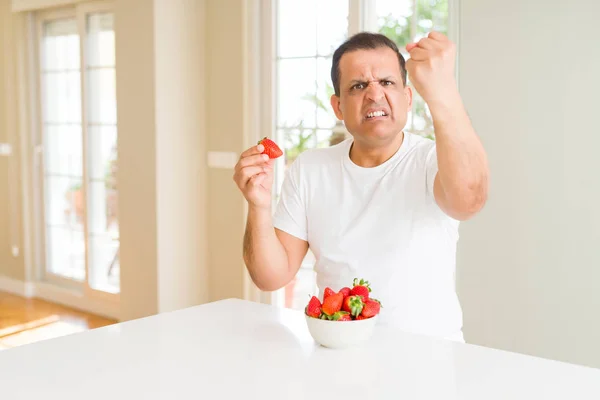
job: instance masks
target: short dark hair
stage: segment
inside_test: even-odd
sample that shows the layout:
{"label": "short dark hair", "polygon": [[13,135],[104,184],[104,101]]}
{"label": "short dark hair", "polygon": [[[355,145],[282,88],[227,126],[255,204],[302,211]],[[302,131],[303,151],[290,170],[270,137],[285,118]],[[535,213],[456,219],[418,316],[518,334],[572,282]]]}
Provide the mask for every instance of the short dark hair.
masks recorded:
{"label": "short dark hair", "polygon": [[361,32],[352,36],[336,49],[333,55],[331,73],[331,77],[335,93],[338,97],[340,94],[340,75],[339,64],[342,57],[345,53],[351,52],[357,50],[376,49],[384,47],[387,47],[391,49],[397,54],[399,62],[403,84],[406,85],[407,74],[405,64],[405,60],[395,43],[389,38],[382,34],[367,32]]}

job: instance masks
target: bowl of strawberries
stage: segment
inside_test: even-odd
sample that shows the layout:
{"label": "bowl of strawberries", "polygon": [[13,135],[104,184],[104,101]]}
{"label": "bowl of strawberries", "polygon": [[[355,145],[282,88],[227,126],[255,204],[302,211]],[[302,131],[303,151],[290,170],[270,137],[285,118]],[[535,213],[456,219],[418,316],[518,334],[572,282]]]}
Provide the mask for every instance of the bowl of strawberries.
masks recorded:
{"label": "bowl of strawberries", "polygon": [[305,317],[310,334],[316,342],[325,347],[339,349],[358,345],[368,340],[372,335],[381,306],[380,302],[370,296],[372,290],[368,281],[361,279],[355,278],[351,287],[344,287],[337,292],[328,287],[324,289],[322,301],[316,296],[312,296],[305,308]]}

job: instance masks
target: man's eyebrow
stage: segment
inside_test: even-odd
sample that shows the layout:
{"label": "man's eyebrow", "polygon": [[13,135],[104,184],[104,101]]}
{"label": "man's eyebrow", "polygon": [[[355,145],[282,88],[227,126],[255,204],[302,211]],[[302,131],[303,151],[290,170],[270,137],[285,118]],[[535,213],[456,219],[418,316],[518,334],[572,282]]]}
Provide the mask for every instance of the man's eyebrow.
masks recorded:
{"label": "man's eyebrow", "polygon": [[[352,79],[349,83],[349,85],[353,85],[359,83],[368,83],[369,81],[365,79]],[[398,80],[393,76],[391,75],[380,78],[378,78],[372,81],[380,81],[387,80],[394,81]]]}
{"label": "man's eyebrow", "polygon": [[363,79],[354,79],[349,82],[350,86],[351,85],[358,83],[366,83],[367,81]]}

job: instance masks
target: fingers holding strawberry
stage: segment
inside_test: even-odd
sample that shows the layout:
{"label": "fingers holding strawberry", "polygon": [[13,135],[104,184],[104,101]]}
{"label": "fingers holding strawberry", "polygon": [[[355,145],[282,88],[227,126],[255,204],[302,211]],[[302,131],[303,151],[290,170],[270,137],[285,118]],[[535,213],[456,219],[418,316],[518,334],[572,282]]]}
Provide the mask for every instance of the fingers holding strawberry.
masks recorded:
{"label": "fingers holding strawberry", "polygon": [[264,138],[255,146],[248,149],[242,153],[234,169],[233,179],[244,196],[250,205],[259,208],[269,209],[271,205],[271,191],[274,175],[273,171],[275,159],[283,154],[281,150],[274,142],[267,138]]}
{"label": "fingers holding strawberry", "polygon": [[283,152],[275,142],[266,137],[262,139],[258,142],[259,146],[263,145],[263,149],[262,154],[266,154],[269,158],[270,159],[275,159],[283,155]]}

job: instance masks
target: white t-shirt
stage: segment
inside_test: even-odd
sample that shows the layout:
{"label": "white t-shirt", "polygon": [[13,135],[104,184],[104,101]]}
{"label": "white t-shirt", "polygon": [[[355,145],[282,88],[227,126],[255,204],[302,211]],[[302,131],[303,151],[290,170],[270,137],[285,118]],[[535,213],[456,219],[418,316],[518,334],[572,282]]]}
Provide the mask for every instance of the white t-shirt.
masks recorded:
{"label": "white t-shirt", "polygon": [[405,331],[462,341],[462,312],[455,289],[455,262],[459,223],[445,214],[434,201],[433,184],[437,169],[437,162],[435,142],[415,134],[405,133],[402,145],[392,157],[381,165],[371,168],[360,167],[350,160],[349,153],[353,138],[332,147],[308,150],[300,154],[287,171],[279,203],[274,214],[274,227],[307,241],[316,259],[315,269],[319,294],[328,286],[336,291],[351,284],[354,278],[362,278],[370,282],[372,290],[371,296],[381,301],[380,323],[390,324]]}

